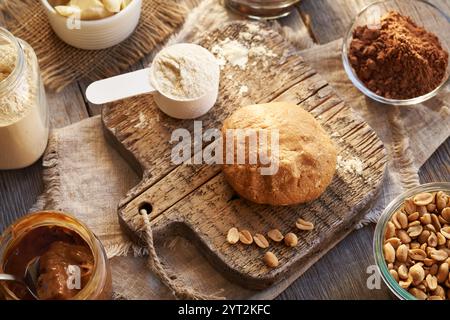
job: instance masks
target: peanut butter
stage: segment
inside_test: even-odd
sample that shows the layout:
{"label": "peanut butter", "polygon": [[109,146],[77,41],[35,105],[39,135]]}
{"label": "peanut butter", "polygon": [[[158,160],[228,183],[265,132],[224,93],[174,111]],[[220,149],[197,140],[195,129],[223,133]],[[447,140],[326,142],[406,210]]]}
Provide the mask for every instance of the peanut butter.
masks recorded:
{"label": "peanut butter", "polygon": [[[5,266],[5,272],[21,277],[25,275],[26,268],[30,261],[36,257],[40,257],[39,270],[39,274],[37,286],[37,292],[39,299],[48,300],[64,300],[73,298],[78,292],[84,288],[90,279],[94,266],[94,258],[91,250],[85,241],[73,231],[60,227],[39,227],[26,234],[10,252],[7,258]],[[19,285],[14,284],[9,287],[19,299],[30,299],[32,298],[24,288]],[[69,265],[78,269],[80,278],[79,281],[80,286],[71,286],[69,282],[70,272]]]}

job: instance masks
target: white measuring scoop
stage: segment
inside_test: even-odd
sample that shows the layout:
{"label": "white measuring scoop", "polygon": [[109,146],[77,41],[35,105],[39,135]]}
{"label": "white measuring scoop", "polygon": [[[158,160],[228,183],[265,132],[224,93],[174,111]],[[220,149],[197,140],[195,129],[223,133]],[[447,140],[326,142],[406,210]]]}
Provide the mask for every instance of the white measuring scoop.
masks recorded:
{"label": "white measuring scoop", "polygon": [[[136,96],[147,94],[152,94],[157,105],[163,112],[172,117],[179,119],[192,119],[197,118],[207,113],[214,105],[217,100],[219,89],[220,68],[218,62],[215,70],[211,70],[216,81],[210,84],[202,96],[190,99],[180,99],[166,95],[156,89],[158,82],[151,67],[94,82],[87,87],[86,94],[88,101],[94,104],[104,104]],[[181,51],[189,49],[201,50],[208,54],[215,60],[215,57],[206,49],[195,44],[181,43],[162,50],[155,58],[155,60],[168,49]]]}

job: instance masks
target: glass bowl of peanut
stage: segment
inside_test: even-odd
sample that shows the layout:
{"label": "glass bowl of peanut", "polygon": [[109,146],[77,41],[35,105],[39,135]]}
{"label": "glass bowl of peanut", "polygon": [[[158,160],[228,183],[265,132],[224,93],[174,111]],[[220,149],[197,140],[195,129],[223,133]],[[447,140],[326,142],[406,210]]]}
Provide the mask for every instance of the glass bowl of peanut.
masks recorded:
{"label": "glass bowl of peanut", "polygon": [[388,287],[399,299],[406,300],[450,300],[450,276],[449,272],[450,258],[450,182],[436,182],[415,187],[402,194],[392,201],[384,211],[375,229],[374,242],[373,248],[376,262],[383,280]]}

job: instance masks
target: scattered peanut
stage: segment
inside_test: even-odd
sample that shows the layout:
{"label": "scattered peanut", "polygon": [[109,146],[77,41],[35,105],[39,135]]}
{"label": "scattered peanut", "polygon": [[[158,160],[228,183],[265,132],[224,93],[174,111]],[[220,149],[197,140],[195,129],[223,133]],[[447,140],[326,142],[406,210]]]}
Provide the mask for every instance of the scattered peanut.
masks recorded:
{"label": "scattered peanut", "polygon": [[239,234],[239,238],[240,242],[244,244],[249,245],[253,243],[253,238],[251,234],[248,230],[241,230]]}
{"label": "scattered peanut", "polygon": [[284,238],[283,234],[277,229],[272,229],[274,230],[270,230],[267,235],[268,235],[269,238],[276,242],[281,242]]}
{"label": "scattered peanut", "polygon": [[265,237],[261,234],[256,234],[253,238],[256,245],[260,247],[261,248],[265,249],[269,247],[269,243]]}
{"label": "scattered peanut", "polygon": [[284,238],[284,240],[285,244],[289,247],[293,247],[297,246],[298,242],[298,240],[297,236],[293,233],[288,233]]}
{"label": "scattered peanut", "polygon": [[310,231],[314,229],[314,224],[311,222],[305,220],[301,218],[299,218],[296,223],[296,227],[301,230],[306,231]]}
{"label": "scattered peanut", "polygon": [[263,258],[264,263],[269,267],[271,268],[275,268],[278,267],[279,263],[278,258],[273,253],[269,251],[270,252],[266,252]]}
{"label": "scattered peanut", "polygon": [[228,243],[232,244],[236,244],[239,240],[239,232],[237,228],[233,227],[234,228],[230,228],[227,235],[227,239]]}
{"label": "scattered peanut", "polygon": [[431,193],[425,192],[404,200],[403,206],[391,216],[391,219],[387,222],[384,236],[383,251],[384,257],[390,274],[400,286],[418,299],[439,300],[450,299],[450,274],[449,270],[450,256],[450,196],[443,191]]}

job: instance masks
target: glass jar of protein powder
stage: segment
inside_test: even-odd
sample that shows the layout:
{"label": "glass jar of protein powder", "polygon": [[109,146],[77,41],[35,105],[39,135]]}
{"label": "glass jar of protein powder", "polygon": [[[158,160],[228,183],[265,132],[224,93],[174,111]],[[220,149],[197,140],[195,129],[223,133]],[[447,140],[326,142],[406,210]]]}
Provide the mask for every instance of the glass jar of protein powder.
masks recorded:
{"label": "glass jar of protein powder", "polygon": [[16,38],[5,29],[0,28],[0,170],[7,169],[18,169],[31,165],[41,157],[47,145],[49,130],[48,111],[43,84],[41,78],[37,58],[31,46],[22,40]]}

